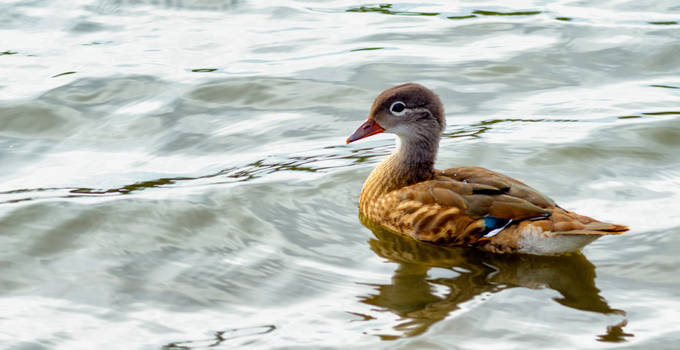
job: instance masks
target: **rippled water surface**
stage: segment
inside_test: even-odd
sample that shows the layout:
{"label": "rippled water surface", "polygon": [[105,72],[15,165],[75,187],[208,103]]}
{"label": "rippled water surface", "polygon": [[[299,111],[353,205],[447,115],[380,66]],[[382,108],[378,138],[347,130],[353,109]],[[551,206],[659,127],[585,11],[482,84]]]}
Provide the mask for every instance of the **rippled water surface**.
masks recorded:
{"label": "rippled water surface", "polygon": [[[353,1],[122,0],[12,1],[0,2],[0,347],[4,349],[231,349],[235,348],[422,349],[620,348],[673,349],[680,340],[680,6],[676,1],[529,1],[364,3]],[[628,234],[597,240],[580,254],[558,257],[500,256],[467,249],[445,249],[419,243],[361,223],[357,210],[359,191],[370,170],[394,148],[389,134],[345,146],[344,140],[363,121],[374,97],[383,89],[408,80],[435,89],[446,106],[448,122],[437,166],[480,165],[520,178],[553,198],[563,206],[603,220],[630,225]]]}

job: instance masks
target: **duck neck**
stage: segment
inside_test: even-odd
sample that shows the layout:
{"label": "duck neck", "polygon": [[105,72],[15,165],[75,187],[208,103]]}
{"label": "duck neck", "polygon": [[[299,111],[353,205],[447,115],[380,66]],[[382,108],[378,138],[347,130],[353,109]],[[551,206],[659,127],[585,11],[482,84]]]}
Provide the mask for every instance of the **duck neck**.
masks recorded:
{"label": "duck neck", "polygon": [[434,173],[434,163],[436,158],[439,142],[439,135],[434,135],[427,137],[411,137],[399,136],[398,149],[382,163],[388,164],[392,170],[394,178],[399,180],[405,186],[431,179]]}
{"label": "duck neck", "polygon": [[425,135],[416,134],[405,136],[399,135],[398,149],[377,166],[370,175],[364,184],[360,199],[360,206],[381,195],[397,189],[406,186],[431,179],[434,175],[434,165],[439,144],[439,134]]}

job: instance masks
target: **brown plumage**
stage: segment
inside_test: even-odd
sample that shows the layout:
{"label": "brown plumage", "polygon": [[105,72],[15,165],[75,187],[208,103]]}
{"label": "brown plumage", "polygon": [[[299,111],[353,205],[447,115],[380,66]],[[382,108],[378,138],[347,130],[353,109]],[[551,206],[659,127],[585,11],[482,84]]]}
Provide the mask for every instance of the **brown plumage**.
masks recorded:
{"label": "brown plumage", "polygon": [[478,167],[458,167],[445,170],[435,170],[434,163],[439,145],[440,134],[445,128],[444,108],[437,95],[421,85],[409,83],[387,89],[375,99],[367,120],[356,132],[347,139],[347,143],[382,132],[395,133],[401,141],[398,149],[374,169],[364,184],[359,201],[360,212],[370,220],[398,233],[405,234],[419,240],[450,246],[458,245],[473,246],[496,252],[522,252],[536,254],[557,254],[576,251],[602,235],[621,233],[629,229],[625,226],[606,223],[562,209],[546,196],[521,182],[496,172]]}

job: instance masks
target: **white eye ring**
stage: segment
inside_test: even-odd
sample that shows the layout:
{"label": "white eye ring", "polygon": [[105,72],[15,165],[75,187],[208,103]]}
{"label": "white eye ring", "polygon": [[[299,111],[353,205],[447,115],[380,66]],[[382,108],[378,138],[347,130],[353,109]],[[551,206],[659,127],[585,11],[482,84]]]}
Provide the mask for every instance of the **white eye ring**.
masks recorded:
{"label": "white eye ring", "polygon": [[401,101],[397,101],[393,103],[392,103],[390,107],[390,111],[393,115],[397,116],[401,116],[405,114],[407,109],[405,103]]}

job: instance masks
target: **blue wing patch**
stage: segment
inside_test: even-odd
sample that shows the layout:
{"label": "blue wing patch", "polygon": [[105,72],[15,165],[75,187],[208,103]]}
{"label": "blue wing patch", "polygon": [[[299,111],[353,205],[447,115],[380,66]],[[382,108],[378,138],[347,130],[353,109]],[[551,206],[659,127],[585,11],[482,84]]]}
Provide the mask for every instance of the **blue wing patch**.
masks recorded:
{"label": "blue wing patch", "polygon": [[486,216],[488,217],[484,217],[484,222],[485,228],[483,232],[483,237],[488,238],[492,237],[498,234],[512,222],[512,219],[499,218],[491,216]]}

